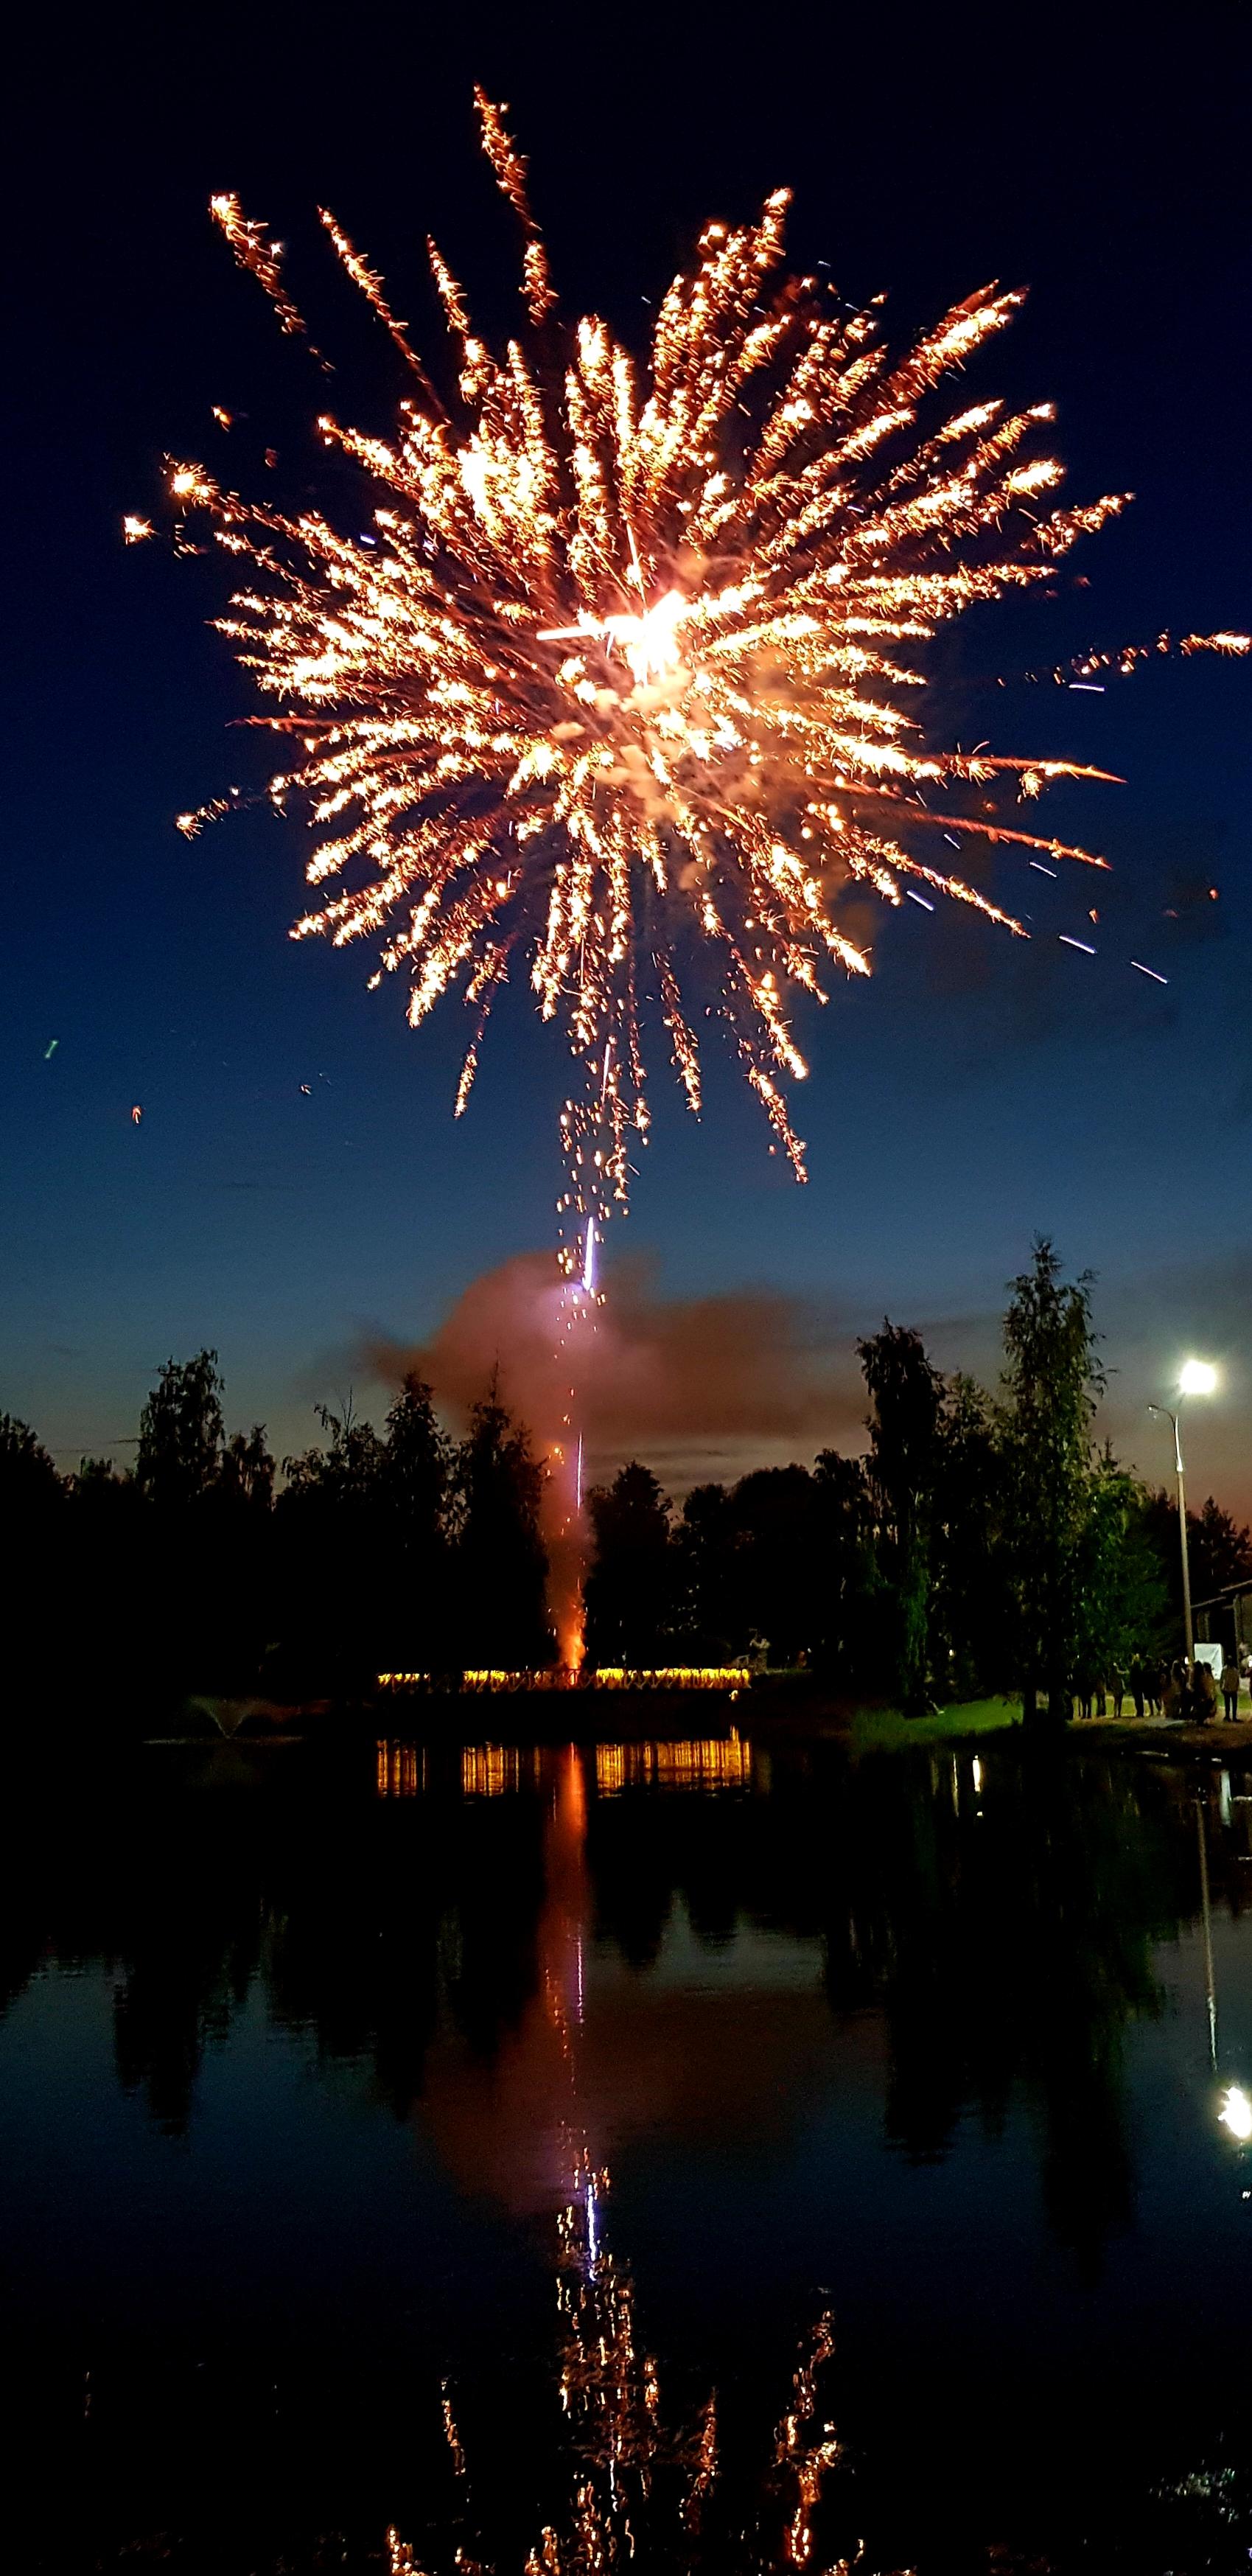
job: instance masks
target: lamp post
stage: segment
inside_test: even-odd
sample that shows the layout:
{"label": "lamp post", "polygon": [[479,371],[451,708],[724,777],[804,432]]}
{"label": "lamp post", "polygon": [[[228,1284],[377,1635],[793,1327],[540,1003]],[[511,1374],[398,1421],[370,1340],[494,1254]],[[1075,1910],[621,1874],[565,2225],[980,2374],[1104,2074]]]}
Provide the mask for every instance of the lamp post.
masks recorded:
{"label": "lamp post", "polygon": [[[1169,1420],[1174,1433],[1176,1477],[1180,1538],[1183,1605],[1186,1661],[1190,1667],[1195,1658],[1190,1588],[1184,1471],[1180,1434],[1180,1411],[1151,1402],[1147,1410]],[[1217,1371],[1209,1364],[1196,1359],[1188,1359],[1181,1370],[1178,1389],[1179,1409],[1183,1396],[1212,1394],[1217,1382]]]}

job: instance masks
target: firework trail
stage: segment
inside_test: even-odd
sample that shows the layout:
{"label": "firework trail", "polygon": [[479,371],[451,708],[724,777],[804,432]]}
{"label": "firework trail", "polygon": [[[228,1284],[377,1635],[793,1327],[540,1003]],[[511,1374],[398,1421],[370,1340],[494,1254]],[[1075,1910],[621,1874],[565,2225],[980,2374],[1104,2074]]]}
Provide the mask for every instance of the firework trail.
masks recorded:
{"label": "firework trail", "polygon": [[585,1507],[583,1430],[575,1420],[578,1380],[585,1377],[590,1338],[596,1333],[601,1299],[597,1281],[597,1226],[594,1214],[586,1215],[580,1264],[576,1267],[567,1261],[559,1299],[556,1358],[570,1373],[559,1438],[551,1443],[545,1536],[549,1560],[548,1603],[557,1642],[558,1662],[573,1678],[583,1664],[585,1627],[583,1585],[590,1549]]}
{"label": "firework trail", "polygon": [[[374,271],[325,208],[320,216],[334,250],[406,362],[410,383],[393,438],[373,438],[324,415],[319,430],[375,487],[368,534],[344,535],[315,507],[296,517],[242,500],[196,463],[171,467],[171,495],[241,567],[242,583],[219,624],[277,711],[252,719],[291,741],[268,792],[277,811],[299,810],[316,835],[306,875],[321,892],[292,935],[378,941],[376,982],[403,975],[413,1025],[457,985],[474,1016],[455,1106],[465,1109],[489,1012],[512,970],[528,973],[543,1018],[561,1020],[582,1073],[560,1115],[567,1176],[558,1205],[566,1273],[580,1273],[594,1228],[628,1198],[631,1144],[648,1132],[641,1011],[655,1003],[688,1106],[700,1110],[702,1062],[678,960],[707,949],[717,1015],[798,1179],[806,1174],[786,1090],[807,1071],[789,1022],[796,994],[824,997],[821,972],[868,973],[864,934],[839,927],[847,893],[955,899],[1019,936],[1024,927],[944,863],[943,832],[1102,868],[1100,855],[1030,828],[1027,810],[1053,780],[1109,776],[1082,763],[936,747],[920,717],[926,651],[937,629],[976,603],[1054,579],[1057,560],[1124,506],[1125,494],[1056,507],[1060,465],[1038,447],[1051,408],[939,399],[939,388],[1009,321],[1022,297],[989,285],[958,305],[900,358],[888,353],[878,309],[850,310],[820,280],[783,271],[784,190],[770,196],[757,223],[706,226],[692,268],[669,286],[642,369],[596,317],[560,327],[545,252],[501,109],[476,93],[484,150],[522,229],[525,332],[496,356],[474,332],[459,283],[431,242],[433,281],[455,349],[457,402],[445,405]],[[313,344],[283,281],[280,249],[228,194],[211,207],[236,257],[270,295],[284,331]],[[179,822],[188,834],[233,804],[222,797]]]}

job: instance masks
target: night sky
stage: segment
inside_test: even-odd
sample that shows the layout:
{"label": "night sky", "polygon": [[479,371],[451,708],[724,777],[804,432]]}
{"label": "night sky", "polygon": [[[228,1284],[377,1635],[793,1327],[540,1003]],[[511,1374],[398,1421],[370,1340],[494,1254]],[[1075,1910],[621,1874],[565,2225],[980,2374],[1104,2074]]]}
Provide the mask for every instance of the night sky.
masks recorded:
{"label": "night sky", "polygon": [[[1026,311],[970,372],[971,392],[1057,400],[1067,498],[1132,488],[1135,508],[1063,566],[1055,597],[967,621],[939,655],[931,719],[950,737],[1097,761],[1129,782],[1052,796],[1045,827],[1107,851],[1116,876],[1043,878],[1002,854],[994,886],[1033,915],[1029,945],[955,912],[881,914],[874,975],[800,1030],[814,1069],[799,1104],[812,1182],[794,1187],[738,1077],[710,1047],[703,1123],[685,1117],[654,1048],[654,1132],[624,1238],[663,1302],[769,1290],[777,1329],[829,1355],[842,1386],[850,1336],[890,1317],[925,1327],[940,1362],[994,1368],[993,1321],[1038,1229],[1053,1233],[1069,1266],[1093,1268],[1122,1454],[1163,1476],[1168,1452],[1142,1411],[1190,1348],[1221,1363],[1222,1396],[1190,1430],[1193,1482],[1251,1513],[1252,1062],[1247,665],[1173,661],[1084,696],[1020,679],[1085,646],[1249,623],[1247,53],[1234,8],[1191,8],[1159,52],[1148,12],[1041,13],[1031,40],[976,12],[860,13],[847,40],[836,8],[733,14],[682,6],[644,11],[463,11],[388,10],[117,18],[84,46],[64,21],[17,69],[6,406],[8,720],[0,1403],[32,1420],[64,1465],[123,1448],[157,1364],[210,1342],[222,1353],[231,1422],[265,1418],[279,1454],[315,1435],[311,1404],[353,1385],[367,1411],[386,1401],[362,1352],[428,1340],[476,1275],[550,1242],[567,1053],[518,985],[495,1018],[467,1119],[449,1115],[467,1017],[455,1001],[414,1036],[396,993],[366,994],[367,953],[286,939],[303,897],[301,833],[258,813],[181,841],[173,814],[268,770],[264,738],[228,729],[253,703],[210,619],[225,595],[223,566],[120,543],[123,511],[162,517],[162,455],[193,455],[253,493],[266,483],[352,511],[351,487],[311,433],[326,384],[233,263],[205,213],[211,191],[230,187],[289,244],[291,287],[339,365],[331,399],[341,417],[386,431],[403,376],[322,245],[314,209],[324,201],[379,266],[424,350],[441,348],[422,252],[432,229],[493,337],[516,325],[514,232],[475,147],[472,80],[509,101],[567,314],[596,308],[634,339],[706,215],[747,216],[780,180],[794,186],[794,263],[825,261],[853,300],[887,289],[900,336],[992,276],[1032,288]],[[698,1426],[688,1466],[765,1454]],[[209,416],[215,402],[242,416],[228,444]]]}

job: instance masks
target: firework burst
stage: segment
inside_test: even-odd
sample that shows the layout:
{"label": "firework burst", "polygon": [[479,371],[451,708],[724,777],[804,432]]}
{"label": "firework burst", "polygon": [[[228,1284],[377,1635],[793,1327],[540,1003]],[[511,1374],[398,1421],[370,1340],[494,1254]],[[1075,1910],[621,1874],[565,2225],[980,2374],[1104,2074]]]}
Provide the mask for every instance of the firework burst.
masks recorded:
{"label": "firework burst", "polygon": [[[291,741],[268,792],[278,811],[300,810],[316,835],[306,874],[320,896],[292,933],[379,943],[374,981],[403,976],[413,1025],[457,985],[474,1016],[455,1107],[465,1108],[489,1011],[511,972],[528,974],[543,1018],[561,1021],[582,1074],[561,1115],[568,1174],[559,1206],[572,1267],[588,1233],[628,1197],[631,1142],[648,1131],[641,1015],[655,1005],[688,1105],[700,1109],[701,1051],[681,980],[695,946],[714,962],[707,988],[781,1149],[805,1177],[787,1091],[806,1071],[789,1019],[798,992],[824,998],[822,973],[866,974],[862,906],[846,929],[845,897],[867,890],[893,906],[918,886],[968,905],[1017,936],[1024,926],[947,865],[936,836],[1007,843],[1100,868],[1101,856],[1028,827],[1029,806],[1052,781],[1110,774],[1070,762],[935,747],[919,715],[927,649],[938,628],[974,605],[1054,578],[1057,559],[1121,508],[1126,495],[1056,507],[1060,465],[1038,450],[1049,407],[1010,412],[994,399],[944,406],[938,389],[1011,319],[1021,297],[988,286],[959,305],[900,359],[887,350],[878,309],[850,310],[816,279],[783,271],[784,191],[749,225],[709,224],[692,265],[666,292],[642,370],[598,318],[562,329],[521,162],[495,105],[478,95],[484,150],[522,228],[525,334],[494,356],[472,329],[462,290],[433,242],[430,268],[456,352],[457,399],[444,403],[374,272],[325,210],[332,247],[402,354],[411,378],[393,438],[374,438],[324,415],[319,429],[373,484],[368,534],[345,536],[314,508],[296,516],[245,501],[195,463],[171,467],[171,494],[244,569],[222,629],[277,712],[255,719]],[[270,294],[285,332],[309,337],[283,282],[280,248],[226,195],[211,208],[236,256]],[[228,804],[221,798],[179,823],[189,833]]]}

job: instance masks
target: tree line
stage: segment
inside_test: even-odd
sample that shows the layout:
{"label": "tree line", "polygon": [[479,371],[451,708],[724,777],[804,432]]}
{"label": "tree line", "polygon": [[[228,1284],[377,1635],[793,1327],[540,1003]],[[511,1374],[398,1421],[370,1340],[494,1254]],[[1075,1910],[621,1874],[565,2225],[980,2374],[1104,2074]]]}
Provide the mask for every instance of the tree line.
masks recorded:
{"label": "tree line", "polygon": [[[649,1469],[633,1462],[589,1499],[597,1551],[586,1589],[589,1649],[599,1662],[660,1663],[679,1642],[710,1661],[762,1637],[779,1663],[807,1662],[842,1687],[919,1712],[932,1700],[1020,1690],[1028,1715],[1068,1716],[1072,1703],[1141,1657],[1178,1653],[1182,1626],[1177,1505],[1123,1468],[1093,1428],[1105,1384],[1087,1274],[1068,1281],[1052,1242],[1040,1238],[1003,1318],[1003,1372],[994,1394],[966,1375],[940,1373],[917,1332],[889,1323],[856,1344],[869,1400],[866,1455],[821,1451],[811,1469],[793,1465],[691,1490],[677,1515]],[[1252,1572],[1252,1536],[1211,1498],[1188,1519],[1193,1598],[1203,1599]]]}
{"label": "tree line", "polygon": [[40,1648],[102,1673],[126,1667],[140,1679],[206,1691],[252,1689],[320,1695],[360,1691],[380,1669],[452,1672],[468,1664],[544,1665],[554,1653],[545,1604],[547,1558],[540,1527],[544,1466],[491,1383],[459,1442],[439,1422],[428,1385],[407,1376],[379,1431],[346,1401],[341,1413],[317,1406],[321,1440],[277,1466],[262,1423],[227,1436],[218,1355],[209,1349],[162,1367],[141,1414],[133,1467],[119,1470],[110,1458],[85,1458],[76,1474],[62,1477],[27,1425],[0,1415],[0,1503],[8,1503],[27,1601],[54,1599]]}
{"label": "tree line", "polygon": [[[589,1660],[634,1668],[764,1655],[776,1666],[805,1666],[824,1686],[921,1710],[929,1701],[1020,1689],[1029,1714],[1067,1715],[1072,1701],[1138,1656],[1177,1651],[1180,1617],[1176,1506],[1121,1466],[1093,1430],[1104,1383],[1088,1275],[1068,1280],[1052,1243],[1040,1238],[1003,1317],[1003,1370],[996,1392],[935,1367],[918,1332],[889,1322],[857,1344],[868,1400],[868,1449],[696,1486],[676,1507],[646,1464],[632,1459],[587,1499],[593,1551],[584,1589]],[[492,1380],[458,1441],[440,1423],[429,1386],[411,1373],[378,1429],[353,1411],[318,1407],[321,1440],[277,1467],[262,1424],[227,1436],[216,1353],[163,1366],[141,1414],[133,1468],[92,1457],[63,1477],[28,1425],[0,1415],[0,1497],[13,1538],[11,1564],[32,1658],[86,1673],[117,1671],[203,1690],[356,1691],[381,1669],[454,1674],[468,1666],[543,1667],[557,1653],[545,1598],[544,1463]],[[1199,1600],[1252,1571],[1252,1537],[1211,1499],[1189,1521],[1193,1594]]]}

